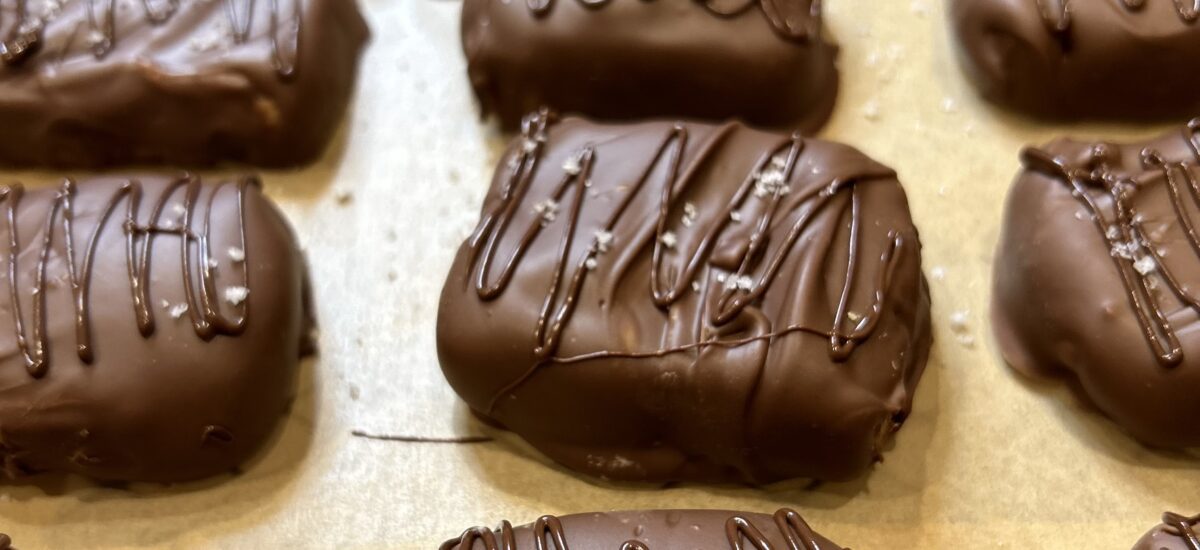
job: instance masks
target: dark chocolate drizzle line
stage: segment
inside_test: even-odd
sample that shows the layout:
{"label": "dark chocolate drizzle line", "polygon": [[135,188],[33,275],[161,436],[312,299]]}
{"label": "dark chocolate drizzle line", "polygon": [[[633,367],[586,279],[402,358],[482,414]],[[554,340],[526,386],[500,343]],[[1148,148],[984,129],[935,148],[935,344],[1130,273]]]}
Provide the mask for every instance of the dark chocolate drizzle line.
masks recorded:
{"label": "dark chocolate drizzle line", "polygon": [[1184,516],[1170,512],[1165,512],[1162,517],[1162,522],[1166,527],[1167,532],[1180,538],[1185,542],[1190,550],[1200,550],[1200,538],[1194,528],[1200,521],[1200,515],[1189,517]]}
{"label": "dark chocolate drizzle line", "polygon": [[[802,331],[829,339],[831,357],[838,362],[847,360],[859,343],[871,336],[881,316],[903,240],[895,231],[888,233],[888,247],[879,261],[885,266],[879,273],[870,310],[849,333],[844,329],[849,313],[849,299],[857,279],[861,217],[861,198],[856,179],[836,179],[827,186],[812,186],[795,202],[812,206],[797,218],[779,249],[765,261],[766,267],[748,290],[726,283],[708,322],[717,327],[725,325],[763,297],[811,221],[842,192],[848,191],[851,198],[838,217],[849,214],[851,223],[846,278],[832,325],[827,331],[797,324],[767,334],[733,341],[707,340],[682,346],[648,352],[601,351],[568,358],[553,357],[561,335],[575,307],[591,263],[596,262],[604,247],[598,238],[575,266],[564,294],[562,288],[582,206],[587,196],[586,187],[595,161],[595,150],[589,146],[577,155],[578,170],[566,172],[550,198],[557,203],[571,190],[575,191],[558,253],[558,260],[536,326],[535,365],[494,395],[488,410],[493,410],[500,398],[514,391],[547,363],[563,364],[612,357],[635,358],[655,357],[713,346],[734,347]],[[708,258],[719,236],[731,221],[732,214],[745,203],[770,162],[786,151],[780,176],[782,184],[788,182],[806,143],[798,134],[764,151],[726,207],[719,212],[681,274],[668,289],[664,287],[661,267],[665,256],[664,237],[672,208],[702,166],[712,157],[735,126],[727,125],[716,130],[713,137],[697,151],[690,167],[681,171],[682,158],[689,138],[686,128],[677,124],[667,133],[648,165],[601,229],[610,235],[636,197],[648,186],[655,168],[665,161],[669,172],[661,187],[650,276],[653,301],[664,311],[682,298]],[[533,219],[495,281],[489,283],[497,247],[536,174],[552,115],[544,111],[523,121],[524,147],[518,152],[495,207],[486,213],[468,243],[473,252],[474,285],[479,298],[488,302],[498,297],[511,282],[516,267],[547,224],[543,219]],[[783,193],[771,193],[737,270],[726,275],[735,281],[750,277],[761,257],[760,251],[783,202]],[[560,294],[565,295],[556,311],[554,305]]]}
{"label": "dark chocolate drizzle line", "polygon": [[[282,52],[279,0],[222,0],[235,44],[243,44],[249,40],[253,26],[252,16],[257,1],[269,1],[271,6],[269,24],[273,66],[281,78],[292,78],[296,71],[296,59],[286,59]],[[30,16],[27,6],[28,0],[15,0],[17,17],[7,36],[0,43],[0,63],[11,66],[20,65],[37,53],[41,46],[43,30],[47,22]],[[117,39],[115,22],[116,0],[73,0],[86,2],[87,35],[98,37],[98,41],[89,46],[96,60],[104,59],[115,47]],[[141,0],[145,21],[151,25],[159,25],[167,22],[177,13],[180,5],[180,0]],[[301,20],[298,0],[294,0],[289,34],[297,56],[299,52]]]}
{"label": "dark chocolate drizzle line", "polygon": [[[64,181],[47,214],[36,267],[29,330],[22,307],[19,281],[21,248],[16,217],[25,191],[22,185],[0,187],[0,201],[6,204],[5,219],[8,231],[7,276],[16,341],[25,361],[27,372],[35,378],[43,377],[48,369],[46,322],[47,269],[55,243],[56,227],[61,226],[64,252],[73,299],[76,330],[76,349],[79,360],[90,365],[95,358],[90,331],[90,295],[95,255],[100,237],[123,201],[126,205],[125,215],[119,219],[125,236],[126,260],[135,316],[140,333],[146,338],[154,332],[155,324],[149,288],[151,280],[151,248],[154,237],[163,234],[177,235],[182,241],[180,261],[189,314],[196,334],[206,341],[219,334],[232,336],[243,333],[248,317],[248,302],[244,301],[236,308],[241,310],[237,318],[225,318],[216,299],[215,274],[210,263],[211,212],[216,195],[227,183],[217,184],[209,194],[202,232],[192,231],[192,220],[201,189],[200,179],[188,176],[175,181],[165,188],[153,208],[149,224],[139,225],[137,216],[144,188],[138,181],[128,180],[114,192],[83,246],[81,260],[74,233],[76,183],[69,179]],[[160,225],[159,221],[168,202],[179,188],[184,188],[185,197],[183,218],[179,225]],[[247,185],[257,185],[257,180],[246,178],[237,183],[240,245],[246,251],[244,193]],[[197,289],[193,282],[195,256],[199,257],[201,283]],[[248,270],[243,269],[242,286],[249,288]]]}
{"label": "dark chocolate drizzle line", "polygon": [[[1070,31],[1073,19],[1072,15],[1074,8],[1074,0],[1034,0],[1048,30],[1057,35],[1065,34]],[[1200,0],[1172,0],[1179,16],[1184,23],[1190,24],[1200,19]],[[1129,11],[1138,11],[1145,7],[1147,0],[1113,0]]]}
{"label": "dark chocolate drizzle line", "polygon": [[[692,0],[702,6],[715,16],[726,18],[738,17],[758,5],[776,32],[787,39],[803,42],[821,36],[822,9],[820,0]],[[525,0],[527,7],[538,17],[544,17],[552,10],[555,0]],[[590,9],[600,9],[613,0],[576,0],[580,5]]]}
{"label": "dark chocolate drizzle line", "polygon": [[[521,550],[516,546],[514,530],[510,522],[504,520],[497,530],[484,527],[474,527],[466,530],[457,538],[448,540],[440,546],[438,550],[472,550],[477,542],[483,543],[483,550]],[[813,530],[796,511],[782,507],[773,516],[776,526],[785,539],[788,550],[822,550]],[[764,534],[749,519],[736,514],[725,522],[725,533],[730,550],[744,550],[751,548],[758,550],[774,550],[773,546]],[[567,536],[558,518],[548,515],[538,519],[533,526],[534,550],[548,550],[547,537],[552,541],[554,550],[568,550]],[[639,540],[630,540],[620,545],[620,550],[650,550],[649,546]],[[748,542],[752,546],[746,547],[743,542]]]}
{"label": "dark chocolate drizzle line", "polygon": [[[1082,166],[1073,165],[1065,159],[1034,148],[1026,148],[1021,155],[1023,167],[1066,182],[1072,189],[1072,193],[1087,210],[1095,226],[1111,250],[1126,250],[1126,254],[1110,254],[1142,331],[1158,360],[1165,367],[1176,367],[1183,361],[1183,351],[1176,332],[1170,325],[1162,308],[1153,293],[1152,278],[1157,272],[1172,293],[1185,305],[1200,313],[1200,301],[1188,294],[1180,280],[1169,268],[1156,248],[1152,246],[1139,216],[1131,204],[1140,187],[1156,180],[1140,178],[1119,177],[1111,172],[1109,164],[1114,151],[1108,145],[1100,144],[1092,148],[1089,160]],[[1167,162],[1156,150],[1142,150],[1142,161],[1145,168],[1161,171],[1176,218],[1184,232],[1193,251],[1200,257],[1200,233],[1185,208],[1185,199],[1200,207],[1200,185],[1193,173],[1198,164],[1187,162]],[[1200,118],[1190,121],[1183,133],[1196,158],[1200,160]],[[1154,270],[1143,274],[1135,268],[1134,252],[1142,252],[1154,262]],[[1113,203],[1111,219],[1105,215],[1092,192],[1100,192],[1108,196]],[[1130,243],[1138,244],[1134,251],[1129,250]]]}

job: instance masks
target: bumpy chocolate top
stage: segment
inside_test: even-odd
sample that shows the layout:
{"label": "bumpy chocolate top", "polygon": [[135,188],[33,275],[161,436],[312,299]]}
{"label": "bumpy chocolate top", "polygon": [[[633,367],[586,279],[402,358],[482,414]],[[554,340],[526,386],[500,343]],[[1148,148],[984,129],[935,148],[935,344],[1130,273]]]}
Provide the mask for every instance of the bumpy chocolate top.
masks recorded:
{"label": "bumpy chocolate top", "polygon": [[440,550],[525,550],[542,549],[671,550],[712,549],[727,548],[731,550],[770,550],[775,548],[793,550],[842,550],[838,546],[813,531],[797,512],[789,509],[781,509],[773,515],[715,510],[660,510],[578,514],[561,517],[543,516],[533,524],[514,528],[506,520],[495,530],[485,527],[468,528],[462,535],[443,544]]}
{"label": "bumpy chocolate top", "polygon": [[1197,526],[1200,522],[1200,516],[1186,517],[1174,513],[1168,512],[1163,514],[1162,524],[1151,530],[1136,543],[1132,550],[1200,550],[1200,536]]}
{"label": "bumpy chocolate top", "polygon": [[359,54],[368,33],[354,0],[0,0],[0,115],[7,135],[20,138],[0,140],[0,163],[12,165],[101,166],[134,163],[210,164],[228,161],[291,167],[317,158],[335,130],[352,89]]}
{"label": "bumpy chocolate top", "polygon": [[687,0],[465,0],[462,15],[462,33],[471,81],[485,114],[496,113],[505,129],[515,129],[524,115],[543,106],[609,120],[672,117],[686,117],[719,120],[738,118],[763,126],[817,130],[829,117],[837,90],[836,51],[822,36],[820,2],[812,0],[726,0],[701,2]]}
{"label": "bumpy chocolate top", "polygon": [[262,194],[254,179],[215,183],[189,177],[99,178],[77,184],[69,179],[57,189],[25,190],[20,186],[0,187],[0,349],[7,350],[0,362],[0,466],[10,479],[41,472],[67,472],[113,481],[182,481],[229,471],[247,459],[271,433],[291,400],[293,378],[310,323],[305,302],[303,262],[289,225]]}
{"label": "bumpy chocolate top", "polygon": [[530,118],[498,170],[478,228],[460,250],[443,291],[438,324],[439,353],[447,379],[475,411],[515,431],[558,462],[592,475],[625,480],[733,479],[763,482],[798,477],[845,479],[862,474],[906,416],[930,346],[928,293],[920,270],[920,243],[895,173],[845,145],[752,130],[735,122],[723,125],[657,122],[606,126],[571,118],[555,124],[542,115]]}
{"label": "bumpy chocolate top", "polygon": [[1183,420],[1200,417],[1200,404],[1194,397],[1200,389],[1200,334],[1191,329],[1200,314],[1200,231],[1197,222],[1200,203],[1200,119],[1183,129],[1144,143],[1120,144],[1058,140],[1040,149],[1028,149],[1021,154],[1025,168],[1011,190],[995,264],[994,327],[1006,360],[1021,371],[1062,374],[1078,377],[1085,394],[1136,437],[1154,446],[1183,447],[1200,445],[1200,427]]}
{"label": "bumpy chocolate top", "polygon": [[989,100],[1032,114],[1058,119],[1091,118],[1142,120],[1191,116],[1200,110],[1200,55],[1200,26],[1197,22],[1199,5],[1190,0],[951,0],[950,15],[960,49],[960,58],[968,75]]}

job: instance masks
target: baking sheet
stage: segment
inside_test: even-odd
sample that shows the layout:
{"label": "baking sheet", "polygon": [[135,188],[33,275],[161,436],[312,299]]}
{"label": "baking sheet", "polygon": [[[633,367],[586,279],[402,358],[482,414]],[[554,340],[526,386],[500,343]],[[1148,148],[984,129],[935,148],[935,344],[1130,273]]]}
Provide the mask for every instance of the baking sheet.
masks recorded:
{"label": "baking sheet", "polygon": [[[1190,513],[1200,509],[1198,462],[1143,449],[1057,386],[1027,382],[1002,367],[985,322],[992,253],[1006,189],[1018,166],[1017,148],[1063,133],[1141,137],[1163,129],[1041,125],[994,111],[977,100],[955,67],[940,1],[827,0],[829,31],[841,45],[842,90],[836,115],[821,137],[849,142],[897,169],[908,192],[923,244],[934,300],[935,346],[910,419],[884,462],[864,481],[807,489],[684,486],[679,488],[613,487],[577,478],[509,442],[476,445],[409,444],[353,438],[351,431],[438,437],[489,433],[468,414],[441,377],[433,342],[439,288],[457,246],[473,225],[503,138],[477,120],[458,40],[459,3],[453,0],[360,0],[376,36],[366,55],[356,100],[337,144],[320,164],[299,172],[266,174],[267,191],[289,215],[310,256],[322,330],[320,358],[305,363],[299,402],[275,445],[240,476],[175,487],[102,488],[81,484],[49,493],[34,487],[0,487],[0,527],[22,548],[431,548],[470,525],[613,508],[714,507],[766,511],[795,506],[824,535],[858,549],[923,548],[1128,548],[1167,509]],[[0,179],[51,182],[58,174],[0,174]],[[966,330],[952,331],[949,318],[965,312]]]}

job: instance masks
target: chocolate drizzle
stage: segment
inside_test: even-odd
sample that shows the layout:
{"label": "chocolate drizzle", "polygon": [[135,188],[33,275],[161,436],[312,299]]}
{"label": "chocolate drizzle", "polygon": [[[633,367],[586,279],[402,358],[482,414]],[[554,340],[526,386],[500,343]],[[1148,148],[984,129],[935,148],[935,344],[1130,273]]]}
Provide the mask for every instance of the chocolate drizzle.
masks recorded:
{"label": "chocolate drizzle", "polygon": [[[243,44],[249,40],[253,26],[253,14],[257,1],[270,1],[269,33],[271,42],[272,62],[280,78],[291,78],[296,72],[296,59],[285,59],[281,46],[281,30],[279,0],[221,0],[224,4],[227,21],[231,30],[232,44]],[[29,0],[16,0],[16,20],[0,44],[0,61],[9,66],[20,66],[41,49],[43,31],[55,15],[47,14],[40,16],[32,15],[28,7]],[[86,24],[83,29],[83,40],[97,60],[104,59],[116,46],[118,38],[116,23],[117,0],[49,0],[57,2],[85,2]],[[179,10],[180,0],[140,0],[145,22],[149,25],[158,25],[168,22]],[[292,20],[288,27],[288,38],[298,52],[301,26],[300,8],[297,0],[293,0]]]}
{"label": "chocolate drizzle", "polygon": [[[1200,182],[1197,177],[1200,166],[1195,162],[1168,162],[1155,150],[1148,148],[1141,152],[1143,166],[1150,173],[1131,177],[1117,174],[1110,167],[1118,152],[1106,143],[1091,147],[1088,159],[1079,165],[1036,148],[1026,148],[1021,155],[1023,167],[1066,182],[1072,189],[1072,194],[1085,207],[1090,218],[1112,252],[1111,260],[1118,271],[1141,330],[1160,363],[1166,367],[1177,367],[1183,360],[1183,352],[1176,331],[1171,327],[1161,306],[1153,291],[1157,272],[1169,289],[1185,305],[1200,313],[1200,299],[1189,294],[1184,284],[1163,260],[1161,252],[1151,244],[1142,219],[1132,202],[1140,190],[1161,180],[1167,186],[1172,208],[1192,250],[1200,257],[1200,232],[1186,210],[1185,200],[1200,207]],[[1184,136],[1196,160],[1200,162],[1200,119],[1194,119],[1185,127]],[[1105,215],[1102,198],[1111,201],[1112,215]]]}
{"label": "chocolate drizzle", "polygon": [[[73,180],[64,181],[46,216],[32,291],[31,319],[26,320],[21,303],[19,277],[22,246],[17,229],[17,217],[24,191],[21,185],[0,187],[0,201],[6,205],[5,222],[8,231],[6,276],[10,295],[16,342],[23,356],[28,373],[35,378],[43,378],[49,367],[46,321],[47,269],[57,245],[56,231],[62,231],[61,244],[73,297],[76,332],[76,348],[79,359],[87,365],[96,360],[90,334],[90,292],[94,260],[99,240],[109,223],[120,223],[124,236],[132,304],[138,328],[144,338],[154,334],[155,322],[150,291],[152,243],[158,235],[174,235],[182,240],[180,263],[188,315],[197,336],[207,341],[218,335],[237,336],[245,330],[249,312],[245,300],[236,305],[237,317],[228,317],[222,313],[219,303],[209,242],[213,202],[221,189],[230,182],[217,184],[209,195],[200,231],[192,229],[197,206],[200,202],[201,180],[187,175],[176,180],[167,186],[154,203],[148,223],[143,224],[137,219],[144,189],[138,181],[130,180],[118,187],[99,216],[86,241],[76,243],[74,202],[78,188]],[[236,183],[239,214],[240,250],[246,251],[244,196],[246,186],[258,184],[256,179],[244,178]],[[180,188],[184,196],[180,220],[163,222],[166,206]],[[242,288],[249,289],[249,273],[243,265]],[[124,203],[124,216],[116,214]],[[194,281],[198,269],[199,285]]]}
{"label": "chocolate drizzle", "polygon": [[[819,38],[821,34],[822,8],[820,0],[694,0],[717,17],[728,18],[739,16],[758,5],[777,33],[789,39],[803,42],[813,38]],[[544,17],[552,10],[555,0],[525,0],[527,6],[537,17]],[[613,0],[575,0],[585,7],[592,9],[600,9]]]}
{"label": "chocolate drizzle", "polygon": [[[568,265],[571,246],[577,235],[580,213],[588,196],[587,187],[596,159],[594,147],[585,147],[565,166],[562,178],[547,200],[556,205],[574,192],[551,281],[535,329],[537,363],[494,395],[488,410],[493,410],[499,399],[515,390],[548,363],[566,364],[612,357],[637,358],[662,356],[709,347],[734,347],[800,332],[828,339],[830,357],[839,362],[846,361],[857,346],[872,335],[884,308],[899,252],[906,245],[899,233],[890,230],[868,312],[846,329],[850,314],[849,301],[859,273],[859,229],[862,222],[860,184],[875,179],[874,175],[832,179],[828,185],[810,187],[793,202],[806,209],[793,223],[783,242],[770,257],[765,257],[767,234],[775,222],[789,213],[780,211],[795,167],[805,147],[805,139],[796,134],[763,151],[752,170],[711,226],[698,228],[703,239],[674,281],[664,281],[662,265],[673,247],[667,220],[699,167],[708,161],[719,149],[735,126],[726,124],[701,146],[688,167],[681,164],[690,135],[683,125],[674,125],[663,137],[647,167],[597,233],[587,254],[573,266]],[[819,328],[797,323],[760,336],[732,340],[704,339],[686,345],[650,351],[599,351],[571,357],[554,357],[560,338],[576,307],[582,287],[608,244],[601,236],[611,234],[638,195],[653,192],[652,174],[665,161],[667,178],[658,185],[658,211],[650,274],[651,299],[664,312],[683,297],[702,268],[707,268],[717,240],[752,196],[767,203],[755,219],[744,220],[755,227],[740,255],[736,269],[726,274],[716,305],[705,320],[717,329],[728,324],[763,297],[812,220],[825,208],[841,208],[839,218],[849,217],[850,234],[844,283],[831,328]],[[481,301],[495,300],[511,282],[517,265],[549,222],[544,218],[532,220],[511,255],[500,263],[500,274],[492,280],[497,248],[519,206],[528,203],[525,196],[538,169],[552,115],[544,111],[526,119],[523,125],[523,145],[511,164],[495,207],[486,213],[468,242],[473,255],[471,261],[475,291]],[[891,171],[878,177],[895,177]],[[839,206],[830,206],[843,197]]]}
{"label": "chocolate drizzle", "polygon": [[[811,528],[793,509],[781,508],[774,515],[774,520],[778,528],[787,540],[788,548],[792,550],[820,550],[819,545]],[[726,535],[732,550],[742,550],[746,547],[741,542],[746,539],[756,550],[772,550],[772,546],[764,534],[747,519],[741,516],[733,516],[726,523]]]}
{"label": "chocolate drizzle", "polygon": [[[483,544],[483,550],[519,550],[514,529],[509,521],[503,521],[497,530],[484,527],[474,527],[466,530],[459,537],[447,541],[441,545],[439,550],[472,550],[478,541]],[[729,550],[771,550],[775,548],[767,537],[746,514],[734,514],[725,521],[724,531]],[[773,516],[775,525],[786,541],[788,550],[821,550],[822,546],[815,533],[796,511],[782,507]],[[561,521],[554,516],[547,515],[541,517],[532,525],[533,539],[533,550],[568,550],[568,538]],[[628,540],[620,546],[620,550],[650,550],[650,546],[638,540]],[[592,541],[576,541],[584,544]]]}
{"label": "chocolate drizzle", "polygon": [[[1072,24],[1072,13],[1075,3],[1071,0],[1035,0],[1039,11],[1048,30],[1054,34],[1061,35],[1070,31]],[[1200,19],[1200,0],[1171,0],[1174,4],[1180,18],[1184,23],[1191,24]],[[1138,11],[1145,7],[1148,0],[1114,0],[1127,10],[1132,11]]]}
{"label": "chocolate drizzle", "polygon": [[1166,532],[1182,539],[1190,550],[1200,550],[1200,537],[1195,530],[1195,526],[1200,523],[1200,515],[1189,517],[1184,516],[1170,512],[1165,512],[1162,517],[1162,522],[1165,526]]}

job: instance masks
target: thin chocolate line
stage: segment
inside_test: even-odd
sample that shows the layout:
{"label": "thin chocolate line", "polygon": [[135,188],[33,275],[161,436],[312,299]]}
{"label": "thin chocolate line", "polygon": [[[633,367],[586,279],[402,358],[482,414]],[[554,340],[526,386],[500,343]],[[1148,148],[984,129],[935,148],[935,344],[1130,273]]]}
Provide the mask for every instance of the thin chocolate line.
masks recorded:
{"label": "thin chocolate line", "polygon": [[442,437],[407,436],[401,435],[372,434],[361,430],[354,430],[350,433],[356,437],[373,440],[384,441],[410,443],[449,444],[476,444],[493,442],[494,438],[484,436]]}
{"label": "thin chocolate line", "polygon": [[[497,530],[481,526],[469,528],[458,537],[447,541],[440,546],[438,550],[471,550],[477,542],[483,543],[483,550],[519,550],[515,541],[515,532],[510,522],[504,520]],[[781,508],[773,516],[774,523],[787,542],[787,550],[821,550],[815,533],[796,511],[788,508]],[[724,527],[729,550],[771,550],[775,548],[759,528],[749,519],[740,515],[734,515],[727,520]],[[568,550],[569,539],[558,517],[546,515],[539,518],[532,526],[534,550],[548,550],[547,539],[555,550]],[[638,540],[630,540],[620,545],[620,550],[650,550],[650,546]],[[744,546],[747,541],[751,547]]]}
{"label": "thin chocolate line", "polygon": [[[31,18],[27,8],[27,0],[17,0],[16,19],[7,36],[0,43],[0,62],[13,66],[24,63],[41,49],[42,35],[48,21],[40,18]],[[115,17],[117,0],[86,0],[85,9],[89,39],[96,38],[89,46],[94,57],[98,60],[105,58],[116,47],[117,39]],[[257,0],[224,0],[226,18],[231,29],[233,44],[243,44],[250,39],[253,28],[253,13]],[[285,60],[282,50],[279,0],[264,0],[270,2],[269,32],[271,41],[272,63],[279,77],[286,80],[294,77],[297,69],[297,59]],[[160,25],[169,21],[179,10],[180,0],[162,0],[157,4],[152,0],[141,0],[145,22],[151,25]],[[298,57],[300,47],[302,18],[297,0],[292,0],[291,39]]]}
{"label": "thin chocolate line", "polygon": [[[1075,6],[1073,0],[1035,0],[1039,12],[1048,31],[1056,35],[1064,35],[1070,31],[1073,21],[1072,13]],[[1185,23],[1190,25],[1200,19],[1200,0],[1172,0],[1180,19]],[[1118,0],[1119,4],[1129,11],[1136,11],[1144,8],[1148,0]]]}
{"label": "thin chocolate line", "polygon": [[[1200,313],[1200,300],[1185,292],[1184,286],[1146,236],[1141,217],[1132,206],[1132,199],[1142,187],[1158,180],[1146,175],[1135,177],[1117,176],[1110,168],[1112,148],[1102,143],[1093,147],[1083,165],[1075,165],[1064,159],[1035,148],[1025,148],[1021,156],[1025,169],[1039,172],[1070,185],[1073,196],[1086,208],[1095,227],[1112,253],[1111,258],[1125,288],[1129,302],[1145,338],[1163,367],[1174,368],[1183,362],[1183,351],[1176,332],[1171,326],[1151,286],[1154,273],[1158,273],[1169,289],[1185,305]],[[1200,185],[1192,171],[1200,168],[1192,162],[1167,162],[1158,151],[1147,149],[1142,152],[1142,163],[1145,169],[1155,171],[1167,187],[1168,196],[1177,221],[1183,230],[1194,253],[1200,256],[1200,235],[1184,204],[1184,190],[1194,206],[1200,206]],[[1200,120],[1193,120],[1187,127],[1184,137],[1200,161],[1200,147],[1196,134],[1200,129]],[[1112,201],[1113,218],[1106,216],[1092,194],[1098,190]],[[1154,262],[1154,270],[1143,273],[1137,269],[1135,263],[1146,257]],[[1145,256],[1135,258],[1140,251]]]}
{"label": "thin chocolate line", "polygon": [[1184,516],[1170,512],[1165,512],[1162,517],[1162,521],[1167,527],[1168,531],[1184,540],[1190,550],[1200,550],[1200,538],[1194,528],[1195,524],[1200,523],[1200,515],[1189,517]]}
{"label": "thin chocolate line", "polygon": [[[575,266],[566,292],[561,292],[581,210],[587,197],[586,187],[596,161],[596,149],[588,145],[573,158],[547,200],[556,206],[571,189],[575,192],[558,249],[557,260],[535,330],[535,363],[493,395],[487,410],[493,411],[500,399],[516,390],[547,364],[576,362],[604,357],[652,357],[710,346],[736,346],[802,331],[829,339],[829,354],[836,361],[846,361],[859,343],[869,338],[881,316],[902,240],[894,231],[890,233],[870,311],[848,335],[841,331],[850,312],[848,304],[858,272],[859,228],[862,215],[858,185],[883,176],[862,176],[811,187],[793,201],[797,208],[810,206],[797,217],[783,242],[765,261],[766,267],[748,287],[725,284],[710,322],[717,327],[725,325],[765,295],[805,231],[829,203],[849,194],[848,204],[842,204],[839,220],[849,211],[851,231],[844,287],[832,328],[828,331],[797,325],[764,335],[735,341],[708,341],[652,352],[598,352],[572,358],[554,358],[559,339],[570,318],[587,277],[607,245],[597,239]],[[759,217],[736,271],[727,274],[727,281],[750,279],[771,228],[790,186],[793,171],[806,145],[798,133],[764,151],[737,191],[711,223],[679,276],[669,289],[662,288],[662,267],[668,248],[666,235],[674,204],[678,203],[702,166],[712,159],[734,126],[724,125],[694,155],[686,169],[682,165],[689,138],[686,128],[677,124],[666,133],[646,167],[600,230],[611,235],[634,199],[647,192],[656,167],[665,162],[667,170],[659,189],[658,210],[651,256],[650,283],[654,303],[664,310],[681,298],[700,268],[705,266],[719,235],[730,222],[732,213],[742,207],[759,185],[757,196],[769,204]],[[499,244],[530,188],[539,165],[553,116],[544,110],[524,120],[522,144],[511,163],[496,203],[486,212],[468,243],[473,252],[474,287],[480,300],[495,300],[510,284],[518,264],[551,220],[535,216],[503,265],[500,275],[489,284],[489,276]],[[563,294],[562,303],[554,310],[559,294]]]}
{"label": "thin chocolate line", "polygon": [[[714,16],[728,18],[740,16],[757,5],[777,33],[787,39],[805,43],[812,37],[819,37],[821,33],[822,9],[821,0],[745,0],[740,4],[724,9],[728,2],[719,3],[715,0],[694,0]],[[526,5],[535,17],[546,17],[553,8],[555,0],[525,0]],[[613,0],[575,0],[582,6],[589,9],[601,9]]]}
{"label": "thin chocolate line", "polygon": [[[198,236],[192,230],[192,220],[201,190],[201,180],[189,175],[169,183],[162,191],[153,207],[148,226],[139,225],[137,217],[144,190],[142,184],[132,179],[118,187],[99,216],[87,239],[81,264],[77,256],[74,205],[78,189],[74,180],[66,179],[51,204],[44,223],[32,289],[33,297],[28,332],[22,306],[19,281],[21,249],[17,220],[20,204],[26,191],[20,184],[0,187],[0,202],[5,203],[5,217],[7,232],[7,281],[16,341],[30,375],[35,378],[44,377],[48,369],[46,321],[47,270],[55,246],[56,228],[61,226],[67,271],[71,285],[76,329],[76,352],[83,364],[91,364],[95,358],[90,335],[90,297],[93,266],[99,239],[122,202],[126,203],[125,215],[120,221],[125,240],[126,257],[133,307],[139,330],[144,338],[154,333],[154,319],[150,296],[152,240],[165,233],[181,238],[181,273],[194,330],[201,339],[209,340],[217,335],[237,336],[244,331],[249,318],[249,303],[245,300],[235,307],[241,312],[233,319],[225,317],[216,298],[215,273],[210,263],[211,215],[216,197],[229,181],[214,185],[207,199],[203,229]],[[168,202],[181,187],[184,191],[183,218],[179,225],[164,225],[159,223]],[[237,181],[240,247],[247,254],[244,195],[247,186],[259,184],[253,177]],[[201,286],[198,292],[193,285],[195,255],[199,257]],[[249,289],[249,271],[243,262],[241,287]]]}

